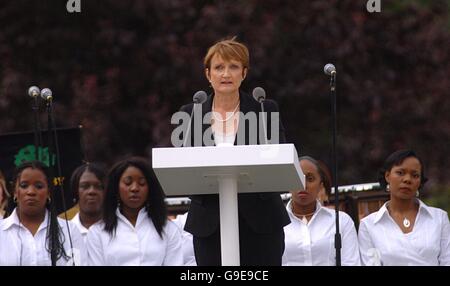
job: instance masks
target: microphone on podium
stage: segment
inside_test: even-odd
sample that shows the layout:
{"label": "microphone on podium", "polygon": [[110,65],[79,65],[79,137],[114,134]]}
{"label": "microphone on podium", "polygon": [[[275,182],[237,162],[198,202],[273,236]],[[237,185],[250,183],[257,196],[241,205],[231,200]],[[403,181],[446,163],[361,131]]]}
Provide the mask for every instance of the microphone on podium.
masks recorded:
{"label": "microphone on podium", "polygon": [[264,106],[264,102],[266,98],[266,94],[265,90],[261,87],[257,87],[255,88],[254,88],[252,93],[253,97],[256,101],[260,103],[261,107],[262,115],[263,126],[264,138],[264,144],[268,144],[267,133],[267,129],[265,117]]}
{"label": "microphone on podium", "polygon": [[191,113],[187,130],[184,140],[183,145],[181,146],[185,147],[188,139],[190,136],[190,132],[192,119],[193,117],[194,111],[196,108],[198,106],[204,103],[207,99],[207,95],[205,91],[201,90],[195,93],[193,97],[193,102],[194,104]]}

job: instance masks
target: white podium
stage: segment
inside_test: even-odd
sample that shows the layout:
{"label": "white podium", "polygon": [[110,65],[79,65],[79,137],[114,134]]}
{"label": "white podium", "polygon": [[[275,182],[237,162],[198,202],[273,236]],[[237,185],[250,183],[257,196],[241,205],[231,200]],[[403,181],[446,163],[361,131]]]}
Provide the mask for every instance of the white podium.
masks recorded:
{"label": "white podium", "polygon": [[153,148],[152,153],[152,162],[155,173],[163,189],[168,196],[180,196],[204,194],[219,194],[221,244],[222,266],[240,266],[239,245],[238,206],[237,193],[264,192],[286,192],[297,189],[304,189],[305,179],[299,165],[297,152],[293,144],[271,144],[269,145],[246,145],[214,147]]}

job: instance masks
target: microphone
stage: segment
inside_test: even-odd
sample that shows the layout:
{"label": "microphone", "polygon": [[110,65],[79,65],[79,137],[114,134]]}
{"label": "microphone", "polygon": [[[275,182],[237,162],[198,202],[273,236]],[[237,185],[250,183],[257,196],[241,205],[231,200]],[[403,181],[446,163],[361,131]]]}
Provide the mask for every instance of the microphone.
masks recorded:
{"label": "microphone", "polygon": [[337,140],[337,121],[336,84],[336,69],[334,65],[329,63],[324,66],[324,73],[330,77],[330,94],[331,100],[332,128],[332,164],[333,168],[332,171],[332,175],[334,179],[334,191],[335,217],[335,236],[334,243],[336,254],[336,266],[341,266],[341,253],[342,243],[340,231],[339,212],[339,194],[337,172],[337,156],[336,152]]}
{"label": "microphone", "polygon": [[35,86],[31,86],[28,90],[28,95],[31,97],[35,98],[39,96],[41,91],[40,91],[39,87]]}
{"label": "microphone", "polygon": [[52,96],[52,92],[49,88],[45,88],[43,89],[42,89],[41,93],[41,97],[46,101],[47,101],[51,102],[53,97]]}
{"label": "microphone", "polygon": [[266,96],[266,93],[264,89],[260,87],[255,87],[252,93],[253,97],[256,101],[260,102],[260,103],[265,100]]}
{"label": "microphone", "polygon": [[193,97],[193,102],[194,104],[191,113],[187,130],[184,140],[183,145],[181,146],[185,147],[188,139],[190,136],[190,132],[192,119],[193,117],[194,111],[196,108],[198,106],[204,103],[207,99],[207,95],[205,91],[201,90],[195,93]]}
{"label": "microphone", "polygon": [[253,97],[256,101],[260,103],[261,107],[262,115],[263,126],[264,138],[264,144],[268,144],[267,133],[267,129],[265,117],[264,106],[264,102],[266,98],[266,94],[265,90],[261,87],[257,87],[255,88],[254,88],[252,93]]}
{"label": "microphone", "polygon": [[196,104],[201,104],[205,102],[207,98],[207,93],[201,90],[196,92],[193,97],[193,103]]}
{"label": "microphone", "polygon": [[327,75],[332,76],[332,75],[336,74],[336,69],[334,65],[330,63],[329,63],[324,66],[324,73]]}

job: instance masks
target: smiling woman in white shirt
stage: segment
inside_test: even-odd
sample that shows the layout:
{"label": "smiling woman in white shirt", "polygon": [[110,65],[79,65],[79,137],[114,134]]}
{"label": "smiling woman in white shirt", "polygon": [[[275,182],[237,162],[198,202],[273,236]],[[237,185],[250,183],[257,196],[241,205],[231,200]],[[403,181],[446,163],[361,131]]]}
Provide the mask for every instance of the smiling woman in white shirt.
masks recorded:
{"label": "smiling woman in white shirt", "polygon": [[16,168],[13,199],[9,202],[14,208],[11,214],[0,223],[0,265],[33,266],[57,266],[86,265],[87,253],[81,235],[75,225],[70,222],[57,218],[53,197],[53,193],[50,183],[50,178],[47,167],[37,161],[23,163]]}
{"label": "smiling woman in white shirt", "polygon": [[359,231],[359,239],[361,258],[363,265],[401,265],[405,266],[412,265],[432,266],[443,265],[450,265],[450,248],[449,244],[450,226],[447,213],[440,209],[428,206],[418,199],[419,193],[426,181],[424,166],[419,157],[412,150],[400,150],[391,154],[386,160],[380,174],[380,185],[390,193],[390,200],[383,205],[378,212],[373,213],[361,220]]}
{"label": "smiling woman in white shirt", "polygon": [[[331,178],[325,170],[325,166],[309,156],[299,157],[300,167],[305,175],[306,183],[305,191],[291,191],[292,198],[287,205],[287,210],[291,220],[290,224],[284,227],[285,235],[285,250],[282,259],[283,266],[332,266],[336,265],[336,254],[334,246],[335,228],[335,211],[322,206],[318,199],[319,194],[324,192],[329,194],[331,190]],[[344,212],[339,212],[340,227],[342,238],[341,261],[341,265],[346,266],[356,266],[360,265],[360,259],[358,245],[358,241],[354,223],[350,217]]]}
{"label": "smiling woman in white shirt", "polygon": [[168,220],[163,191],[149,163],[143,158],[133,157],[116,163],[109,172],[107,180],[107,189],[104,206],[103,221],[95,224],[88,230],[87,243],[90,265],[137,266],[141,265],[154,266],[162,266],[183,265],[181,232],[175,224]]}

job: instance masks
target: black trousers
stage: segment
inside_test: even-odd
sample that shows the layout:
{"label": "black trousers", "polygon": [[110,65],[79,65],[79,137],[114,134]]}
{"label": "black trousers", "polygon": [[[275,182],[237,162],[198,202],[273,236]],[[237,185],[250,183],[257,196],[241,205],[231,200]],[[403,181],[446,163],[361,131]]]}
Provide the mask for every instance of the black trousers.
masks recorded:
{"label": "black trousers", "polygon": [[[283,228],[274,233],[269,233],[265,234],[255,233],[247,223],[243,220],[239,218],[239,227],[240,259],[240,266],[281,266],[282,262],[282,256],[285,248],[284,239],[284,232]],[[206,237],[193,237],[194,250],[197,264],[199,266],[221,266],[220,227],[219,227],[217,231],[210,236]]]}

